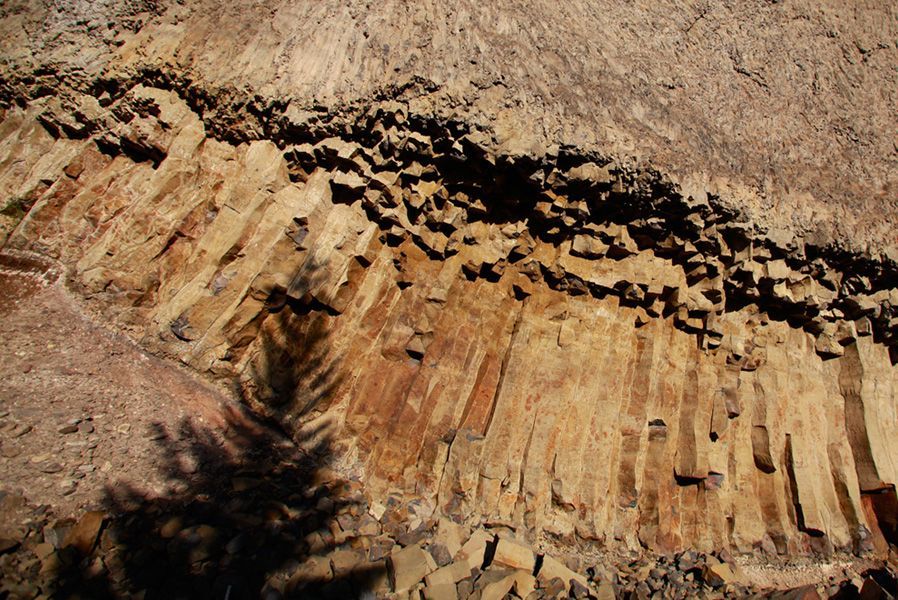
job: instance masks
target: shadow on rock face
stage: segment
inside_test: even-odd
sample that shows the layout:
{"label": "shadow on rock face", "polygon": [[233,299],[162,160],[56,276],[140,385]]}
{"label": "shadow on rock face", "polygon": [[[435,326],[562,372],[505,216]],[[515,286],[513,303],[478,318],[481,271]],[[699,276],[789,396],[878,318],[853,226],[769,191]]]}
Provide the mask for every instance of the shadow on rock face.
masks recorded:
{"label": "shadow on rock face", "polygon": [[328,335],[319,306],[285,297],[273,302],[259,335],[259,354],[250,362],[249,375],[260,402],[252,413],[234,408],[226,411],[227,428],[222,432],[185,420],[175,432],[158,425],[152,435],[161,450],[159,468],[168,482],[165,493],[152,497],[126,483],[111,484],[105,492],[103,530],[93,534],[80,549],[70,549],[48,570],[53,582],[43,589],[54,597],[214,598],[218,599],[302,597],[342,598],[367,597],[386,584],[384,561],[368,563],[361,528],[371,520],[358,482],[343,479],[327,466],[333,458],[332,434],[327,425],[306,424],[295,442],[283,433],[299,431],[299,420],[327,400],[338,383],[337,365],[328,359]]}
{"label": "shadow on rock face", "polygon": [[260,351],[250,362],[247,370],[249,379],[240,390],[243,399],[271,424],[294,438],[301,421],[311,413],[324,410],[342,380],[337,363],[331,356],[327,321],[332,318],[314,299],[307,296],[298,300],[286,299],[281,306],[275,305],[269,309],[269,316],[263,324],[259,335]]}

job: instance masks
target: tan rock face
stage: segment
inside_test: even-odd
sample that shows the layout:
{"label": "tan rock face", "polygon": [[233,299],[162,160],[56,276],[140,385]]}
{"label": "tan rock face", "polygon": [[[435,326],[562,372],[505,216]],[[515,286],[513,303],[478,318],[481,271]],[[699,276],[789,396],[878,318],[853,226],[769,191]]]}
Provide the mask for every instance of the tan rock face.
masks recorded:
{"label": "tan rock face", "polygon": [[[27,200],[28,212],[8,237],[7,248],[48,253],[71,267],[70,280],[109,321],[151,349],[236,384],[250,404],[283,417],[301,437],[338,436],[347,468],[359,468],[371,492],[425,498],[444,516],[509,523],[529,537],[663,551],[688,548],[791,553],[886,550],[895,539],[894,517],[888,516],[898,478],[896,381],[890,350],[896,339],[895,264],[829,249],[747,224],[707,189],[686,191],[660,173],[569,150],[535,155],[495,154],[464,124],[420,119],[401,105],[377,104],[354,126],[338,132],[310,125],[302,142],[280,147],[269,141],[235,144],[210,137],[200,117],[173,91],[137,84],[101,100],[71,92],[77,110],[48,98],[7,110],[0,131],[0,188]],[[482,561],[488,541],[472,539],[452,551],[475,567]],[[415,583],[437,569],[428,563],[414,572]]]}
{"label": "tan rock face", "polygon": [[[218,0],[112,0],[66,3],[11,0],[0,9],[0,54],[4,59],[2,97],[44,96],[63,86],[87,89],[144,75],[186,91],[215,132],[244,140],[295,135],[330,120],[326,107],[340,113],[369,105],[371,98],[396,95],[412,102],[415,113],[474,120],[510,155],[567,143],[636,156],[689,180],[714,186],[738,208],[748,209],[756,220],[782,228],[835,234],[855,248],[894,246],[894,201],[898,187],[894,132],[898,127],[895,99],[898,89],[895,4],[890,2],[792,0],[788,2],[710,3],[683,1],[570,0],[562,7],[550,2],[498,0],[486,5],[474,0],[409,4],[403,0],[333,0],[224,4]],[[570,179],[601,178],[601,161],[564,168]],[[78,132],[84,127],[75,117],[65,127]]]}

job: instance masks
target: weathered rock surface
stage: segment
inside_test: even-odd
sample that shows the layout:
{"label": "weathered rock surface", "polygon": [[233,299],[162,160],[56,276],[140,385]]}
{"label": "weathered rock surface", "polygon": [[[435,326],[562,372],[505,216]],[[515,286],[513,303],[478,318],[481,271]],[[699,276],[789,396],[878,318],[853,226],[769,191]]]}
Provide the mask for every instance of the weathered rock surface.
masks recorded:
{"label": "weathered rock surface", "polygon": [[[898,46],[895,3],[827,0],[753,1],[729,5],[695,0],[530,2],[523,5],[512,0],[407,3],[403,0],[241,3],[224,6],[217,0],[105,0],[99,3],[14,0],[0,7],[3,68],[1,89],[7,98],[46,95],[62,85],[92,90],[106,82],[133,81],[149,75],[164,85],[180,88],[203,113],[213,131],[243,140],[293,137],[321,125],[338,132],[343,125],[334,113],[361,113],[374,97],[402,97],[413,113],[463,119],[487,128],[506,154],[523,154],[559,143],[633,156],[690,181],[709,182],[732,207],[743,208],[765,224],[811,232],[836,233],[855,248],[893,246],[898,162],[895,147]],[[87,129],[74,118],[65,126],[78,133]]]}
{"label": "weathered rock surface", "polygon": [[202,370],[238,379],[248,400],[293,419],[334,419],[343,427],[346,456],[362,465],[372,490],[428,497],[447,515],[505,520],[534,533],[636,548],[770,548],[777,552],[884,551],[895,530],[887,509],[898,476],[892,440],[898,439],[891,346],[896,337],[892,263],[832,251],[744,225],[707,192],[688,194],[657,173],[613,166],[584,184],[583,158],[569,153],[522,160],[481,151],[472,134],[459,135],[430,122],[398,124],[396,108],[372,108],[364,123],[368,138],[325,138],[303,149],[259,141],[236,146],[206,137],[203,123],[174,92],[138,84],[89,120],[93,136],[81,139],[39,123],[62,123],[68,114],[47,101],[8,110],[3,128],[8,163],[0,179],[34,204],[7,242],[8,247],[46,252],[72,265],[72,283],[143,344]]}
{"label": "weathered rock surface", "polygon": [[[425,500],[438,516],[514,530],[532,542],[671,552],[687,549],[830,555],[836,550],[884,556],[896,541],[898,406],[894,358],[898,341],[898,269],[886,238],[896,213],[887,210],[858,247],[839,237],[839,219],[851,234],[872,221],[866,204],[843,208],[857,194],[875,200],[890,192],[895,160],[878,126],[894,126],[895,115],[871,100],[866,145],[852,145],[853,159],[808,177],[808,155],[775,162],[769,167],[804,191],[849,181],[831,189],[832,201],[788,198],[775,209],[735,184],[682,175],[694,164],[673,159],[694,142],[639,142],[664,150],[632,160],[592,144],[550,146],[544,135],[509,137],[508,122],[558,124],[553,118],[528,119],[532,106],[494,116],[495,131],[479,125],[484,107],[500,101],[484,87],[470,114],[445,113],[447,99],[374,94],[368,83],[323,85],[328,100],[364,98],[343,110],[305,110],[302,98],[268,105],[281,83],[256,98],[239,85],[278,80],[280,56],[295,69],[316,65],[306,81],[321,83],[328,62],[274,45],[223,62],[213,54],[236,46],[215,44],[187,57],[190,48],[245,11],[194,11],[197,5],[136,17],[144,27],[93,42],[98,52],[69,83],[42,74],[44,60],[72,64],[67,41],[23,40],[4,68],[0,156],[0,191],[14,202],[4,234],[7,250],[48,254],[70,266],[70,285],[95,302],[98,313],[150,349],[235,384],[254,407],[279,417],[300,440],[337,429],[343,461],[361,473],[372,496]],[[403,585],[459,586],[488,556],[486,539],[445,542],[452,563],[441,566],[418,546],[425,530],[402,528],[388,509],[377,521],[414,560]],[[743,155],[753,177],[760,176],[751,140],[771,140],[746,129],[745,150],[692,152],[713,175],[732,176]],[[769,86],[787,85],[773,72],[763,74],[735,49],[728,65],[748,88],[726,100],[729,108]],[[528,587],[529,562],[503,547],[491,594]],[[887,32],[879,32],[853,49],[865,64],[895,57]],[[38,10],[5,8],[4,31],[42,18]],[[733,132],[725,117],[700,130],[716,145]],[[797,214],[818,207],[828,236],[810,235],[811,223]],[[673,120],[707,105],[701,94],[673,110]],[[825,138],[809,133],[800,152],[812,155]],[[506,89],[522,94],[543,75]],[[565,594],[573,578],[559,562]],[[707,572],[726,583],[726,567]],[[828,96],[841,107],[853,94]],[[338,561],[308,569],[332,572]],[[690,28],[706,26],[707,11]],[[605,116],[585,124],[597,131]],[[337,52],[332,67],[350,60]],[[580,91],[560,106],[577,105]],[[894,91],[893,78],[876,84]]]}

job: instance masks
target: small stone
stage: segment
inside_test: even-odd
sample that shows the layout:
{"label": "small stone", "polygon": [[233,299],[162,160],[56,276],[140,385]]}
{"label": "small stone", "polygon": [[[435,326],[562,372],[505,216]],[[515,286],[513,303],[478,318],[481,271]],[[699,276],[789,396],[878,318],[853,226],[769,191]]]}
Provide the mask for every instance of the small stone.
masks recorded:
{"label": "small stone", "polygon": [[326,557],[314,556],[301,563],[291,576],[287,586],[287,591],[290,592],[301,589],[311,583],[321,584],[329,581],[333,579],[333,574],[331,566],[331,561]]}
{"label": "small stone", "polygon": [[571,579],[571,584],[570,595],[578,599],[584,599],[590,597],[590,592],[588,587],[581,582],[575,579]]}
{"label": "small stone", "polygon": [[717,564],[710,562],[705,565],[702,571],[702,576],[705,583],[716,589],[730,583],[734,582],[735,576],[729,565],[721,562]]}
{"label": "small stone", "polygon": [[369,562],[377,562],[389,555],[394,545],[393,541],[387,538],[383,537],[374,540],[368,550],[368,558]]}
{"label": "small stone", "polygon": [[456,585],[457,594],[459,598],[469,598],[473,594],[474,590],[474,583],[472,577],[461,579]]}
{"label": "small stone", "polygon": [[232,538],[225,546],[225,550],[228,554],[235,555],[241,552],[246,546],[246,536],[241,533]]}
{"label": "small stone", "polygon": [[410,531],[403,534],[396,538],[397,543],[403,547],[415,545],[421,542],[424,538],[427,532],[423,530],[418,530],[416,531]]}
{"label": "small stone", "polygon": [[452,561],[452,557],[449,551],[445,545],[440,543],[434,543],[429,546],[428,550],[438,566],[442,567],[448,564]]}
{"label": "small stone", "polygon": [[248,477],[235,477],[231,479],[231,486],[234,492],[244,492],[256,488],[262,483],[260,479]]}
{"label": "small stone", "polygon": [[74,547],[84,555],[89,554],[93,549],[103,525],[105,518],[104,512],[96,511],[90,511],[83,514],[73,527],[69,530],[64,539],[63,543],[63,547]]}
{"label": "small stone", "polygon": [[608,581],[603,581],[599,583],[597,590],[597,600],[616,600],[617,595],[614,584]]}
{"label": "small stone", "polygon": [[55,462],[51,462],[41,466],[40,471],[47,474],[53,474],[58,473],[62,471],[64,467],[60,464]]}
{"label": "small stone", "polygon": [[684,572],[692,570],[696,567],[696,558],[693,552],[685,552],[677,559],[677,566],[679,570]]}
{"label": "small stone", "polygon": [[717,554],[718,559],[723,562],[731,565],[735,565],[735,560],[731,553],[725,549],[721,549]]}
{"label": "small stone", "polygon": [[179,516],[175,516],[168,519],[160,528],[160,536],[164,539],[171,539],[183,528],[183,520]]}
{"label": "small stone", "polygon": [[177,535],[176,540],[186,548],[187,552],[187,558],[190,563],[197,563],[205,560],[209,560],[215,554],[217,547],[217,543],[220,535],[217,529],[209,525],[203,524],[180,530]]}
{"label": "small stone", "polygon": [[32,425],[27,425],[17,424],[13,429],[11,433],[11,438],[16,438],[21,437],[32,431]]}
{"label": "small stone", "polygon": [[375,501],[370,504],[368,511],[371,516],[378,521],[380,521],[386,511],[386,507],[382,504]]}
{"label": "small stone", "polygon": [[94,426],[88,421],[83,421],[77,425],[77,431],[82,434],[89,434],[94,432]]}
{"label": "small stone", "polygon": [[331,498],[325,497],[320,498],[315,507],[316,511],[326,514],[332,514],[334,511],[334,502]]}
{"label": "small stone", "polygon": [[55,547],[52,543],[48,542],[42,542],[35,545],[33,549],[34,554],[42,561],[54,553]]}
{"label": "small stone", "polygon": [[22,454],[22,449],[10,446],[3,446],[0,450],[0,454],[5,458],[14,458]]}
{"label": "small stone", "polygon": [[63,426],[58,429],[58,433],[63,434],[70,434],[74,433],[78,431],[78,426],[69,424]]}
{"label": "small stone", "polygon": [[5,537],[0,537],[0,555],[12,550],[16,549],[19,545],[20,541],[11,538]]}
{"label": "small stone", "polygon": [[65,527],[58,523],[54,526],[45,526],[42,531],[44,540],[44,542],[51,545],[55,549],[60,548],[64,539],[65,531]]}
{"label": "small stone", "polygon": [[556,598],[567,594],[567,584],[559,577],[555,577],[544,584],[543,588],[545,593],[545,597],[550,598]]}
{"label": "small stone", "polygon": [[432,586],[428,586],[423,589],[424,600],[458,600],[459,596],[457,590],[456,585],[452,583],[444,583]]}

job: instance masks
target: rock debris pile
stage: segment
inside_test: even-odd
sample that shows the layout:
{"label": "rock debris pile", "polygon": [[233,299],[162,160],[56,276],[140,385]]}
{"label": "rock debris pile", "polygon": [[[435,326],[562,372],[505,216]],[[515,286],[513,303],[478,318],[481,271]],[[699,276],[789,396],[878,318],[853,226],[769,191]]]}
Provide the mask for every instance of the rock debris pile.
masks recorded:
{"label": "rock debris pile", "polygon": [[[116,515],[92,510],[75,519],[54,517],[47,507],[29,507],[23,497],[6,494],[0,502],[0,509],[19,529],[3,531],[0,561],[4,574],[3,590],[15,597],[93,593],[94,597],[143,595],[149,597],[183,594],[237,598],[338,598],[359,597],[444,599],[645,598],[736,598],[801,599],[824,598],[887,598],[897,590],[895,576],[886,570],[871,570],[861,576],[846,573],[830,577],[828,583],[775,591],[753,585],[728,553],[710,554],[686,552],[652,558],[604,560],[597,563],[572,555],[565,560],[534,551],[508,528],[471,529],[448,520],[416,516],[416,512],[429,513],[421,504],[403,505],[391,496],[386,505],[366,502],[358,484],[321,471],[314,476],[321,483],[309,486],[299,495],[290,494],[277,483],[242,474],[228,483],[233,513],[217,512],[203,495],[182,503],[120,496]],[[292,556],[271,557],[271,543]]]}

